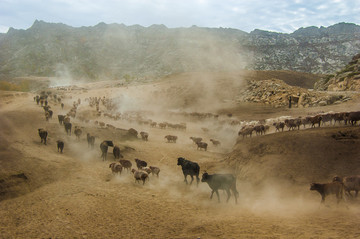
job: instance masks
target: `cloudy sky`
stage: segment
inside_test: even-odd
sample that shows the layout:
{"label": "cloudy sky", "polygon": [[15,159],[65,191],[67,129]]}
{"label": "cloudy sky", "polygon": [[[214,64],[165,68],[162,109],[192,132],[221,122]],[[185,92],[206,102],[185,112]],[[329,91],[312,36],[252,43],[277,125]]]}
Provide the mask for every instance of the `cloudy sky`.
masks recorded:
{"label": "cloudy sky", "polygon": [[195,25],[202,27],[217,27],[234,28],[249,32],[255,29],[259,29],[279,32],[290,33],[301,27],[316,26],[329,26],[341,22],[347,22],[360,24],[360,0],[0,0],[0,32],[7,32],[10,26],[16,29],[28,29],[36,19],[54,23],[63,23],[74,27],[87,26],[94,26],[100,22],[111,23],[123,23],[127,25],[139,24],[146,27],[155,24],[163,24],[170,28],[181,27],[188,27]]}

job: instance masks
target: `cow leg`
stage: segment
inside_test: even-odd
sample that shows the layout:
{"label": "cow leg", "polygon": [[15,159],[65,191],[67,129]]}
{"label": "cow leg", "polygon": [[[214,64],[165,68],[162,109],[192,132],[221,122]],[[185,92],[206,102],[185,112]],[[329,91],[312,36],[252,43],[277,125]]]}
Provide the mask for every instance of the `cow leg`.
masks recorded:
{"label": "cow leg", "polygon": [[230,198],[230,196],[231,194],[229,189],[226,190],[227,194],[227,204]]}
{"label": "cow leg", "polygon": [[190,185],[192,184],[193,180],[194,180],[193,175],[189,175],[191,176],[191,180]]}
{"label": "cow leg", "polygon": [[212,199],[213,195],[215,191],[213,189],[211,193],[210,199]]}
{"label": "cow leg", "polygon": [[185,181],[187,185],[188,184],[187,177],[187,175],[184,175],[184,183]]}
{"label": "cow leg", "polygon": [[218,190],[215,190],[216,193],[218,198],[218,202],[220,203],[220,198]]}
{"label": "cow leg", "polygon": [[237,204],[238,193],[236,189],[237,188],[233,189],[232,189],[235,199],[235,203]]}
{"label": "cow leg", "polygon": [[321,203],[324,203],[325,201],[325,195],[322,195],[322,198]]}

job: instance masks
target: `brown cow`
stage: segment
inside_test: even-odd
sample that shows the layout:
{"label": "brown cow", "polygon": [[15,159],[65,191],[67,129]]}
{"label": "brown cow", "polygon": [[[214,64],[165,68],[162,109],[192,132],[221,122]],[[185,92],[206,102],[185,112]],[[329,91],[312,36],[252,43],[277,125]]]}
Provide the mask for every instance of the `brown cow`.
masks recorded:
{"label": "brown cow", "polygon": [[314,190],[318,192],[319,192],[322,197],[321,203],[324,203],[327,195],[335,194],[337,198],[337,203],[338,203],[343,199],[344,189],[344,184],[340,182],[334,181],[336,182],[326,183],[325,184],[313,183],[311,185],[310,190]]}

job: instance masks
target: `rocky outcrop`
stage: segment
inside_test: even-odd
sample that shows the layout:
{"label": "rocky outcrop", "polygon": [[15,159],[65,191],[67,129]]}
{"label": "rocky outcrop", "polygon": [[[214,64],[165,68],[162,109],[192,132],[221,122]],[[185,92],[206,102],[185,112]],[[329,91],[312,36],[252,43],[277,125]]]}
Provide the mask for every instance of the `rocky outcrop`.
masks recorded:
{"label": "rocky outcrop", "polygon": [[18,30],[11,28],[6,34],[0,35],[0,79],[5,79],[22,76],[50,77],[54,76],[71,78],[100,79],[138,79],[151,80],[155,76],[162,76],[180,72],[201,71],[235,71],[241,69],[270,70],[287,70],[314,73],[331,73],[342,68],[351,58],[354,52],[360,52],[360,26],[348,23],[340,23],[332,26],[319,28],[315,27],[302,28],[290,34],[286,34],[256,30],[249,33],[236,29],[222,28],[204,28],[195,26],[188,28],[168,28],[163,25],[153,25],[149,27],[143,27],[138,25],[128,26],[121,24],[110,24],[100,23],[96,26],[75,28],[63,24],[48,23],[41,21],[36,21],[28,30]]}
{"label": "rocky outcrop", "polygon": [[353,57],[351,61],[343,69],[339,71],[334,74],[328,75],[316,82],[314,88],[318,90],[337,91],[360,91],[360,53]]}
{"label": "rocky outcrop", "polygon": [[291,98],[291,107],[304,107],[323,106],[345,102],[352,98],[346,94],[330,94],[326,92],[322,92],[314,91],[298,87],[291,86],[280,80],[276,79],[270,79],[272,80],[254,81],[249,81],[247,85],[246,90],[239,95],[243,95],[239,100],[240,101],[261,103],[278,107],[285,107],[289,105],[289,101]]}

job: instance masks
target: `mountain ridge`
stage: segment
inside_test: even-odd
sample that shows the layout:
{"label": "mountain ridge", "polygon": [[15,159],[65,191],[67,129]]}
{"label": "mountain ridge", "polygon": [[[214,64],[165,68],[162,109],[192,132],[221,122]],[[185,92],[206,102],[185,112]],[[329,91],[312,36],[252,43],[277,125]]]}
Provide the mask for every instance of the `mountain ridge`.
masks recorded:
{"label": "mountain ridge", "polygon": [[168,28],[162,24],[154,24],[148,27],[137,25],[128,26],[116,23],[107,24],[102,22],[94,26],[72,27],[62,23],[48,23],[37,19],[32,26],[25,30],[10,29],[6,34],[0,35],[0,79],[24,76],[68,76],[76,78],[95,79],[117,79],[127,77],[156,77],[176,73],[192,71],[232,71],[242,69],[265,70],[288,70],[320,74],[331,73],[342,68],[351,60],[352,56],[360,52],[360,26],[353,23],[340,23],[327,27],[312,27],[300,28],[292,33],[282,33],[272,32],[256,29],[249,33],[233,28],[210,28],[193,26],[188,28]]}

